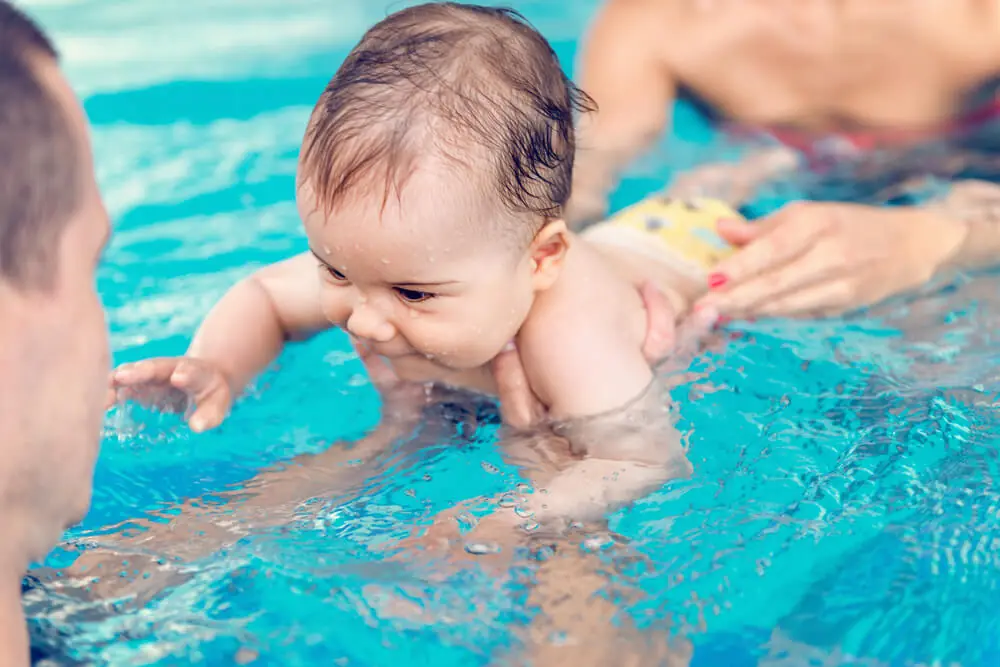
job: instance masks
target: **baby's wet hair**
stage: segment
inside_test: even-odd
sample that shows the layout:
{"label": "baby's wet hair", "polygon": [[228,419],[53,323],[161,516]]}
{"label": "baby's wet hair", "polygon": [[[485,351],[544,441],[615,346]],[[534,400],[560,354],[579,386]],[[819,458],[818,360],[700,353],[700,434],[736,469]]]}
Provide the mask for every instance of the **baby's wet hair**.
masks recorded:
{"label": "baby's wet hair", "polygon": [[449,159],[476,176],[511,214],[533,214],[533,235],[541,221],[561,218],[570,195],[575,146],[574,123],[576,113],[594,110],[593,102],[566,77],[550,44],[516,10],[442,2],[422,4],[390,15],[367,32],[329,83],[313,111],[302,146],[299,181],[310,185],[321,208],[329,214],[357,188],[383,187],[383,206],[394,193],[397,197],[422,157],[432,155]]}

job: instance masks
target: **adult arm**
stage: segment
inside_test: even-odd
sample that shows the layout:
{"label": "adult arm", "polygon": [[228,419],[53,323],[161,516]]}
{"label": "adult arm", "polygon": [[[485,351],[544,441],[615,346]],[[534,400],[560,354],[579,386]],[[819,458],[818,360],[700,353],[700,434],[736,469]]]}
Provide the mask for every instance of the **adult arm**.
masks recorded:
{"label": "adult arm", "polygon": [[578,227],[603,218],[607,208],[607,198],[623,168],[656,140],[667,127],[675,94],[675,81],[663,57],[664,29],[655,19],[662,12],[652,0],[608,0],[599,11],[583,43],[578,68],[581,87],[597,104],[596,112],[587,113],[580,119],[573,188],[567,216],[570,226]]}

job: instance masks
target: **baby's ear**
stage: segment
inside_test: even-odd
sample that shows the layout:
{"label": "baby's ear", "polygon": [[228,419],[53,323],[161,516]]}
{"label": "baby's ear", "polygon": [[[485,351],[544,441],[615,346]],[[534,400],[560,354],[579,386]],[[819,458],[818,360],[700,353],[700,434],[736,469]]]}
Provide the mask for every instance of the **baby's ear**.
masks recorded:
{"label": "baby's ear", "polygon": [[562,219],[548,221],[536,235],[529,249],[529,253],[532,263],[532,276],[534,288],[538,291],[546,290],[554,284],[562,269],[570,243],[570,238],[566,224]]}

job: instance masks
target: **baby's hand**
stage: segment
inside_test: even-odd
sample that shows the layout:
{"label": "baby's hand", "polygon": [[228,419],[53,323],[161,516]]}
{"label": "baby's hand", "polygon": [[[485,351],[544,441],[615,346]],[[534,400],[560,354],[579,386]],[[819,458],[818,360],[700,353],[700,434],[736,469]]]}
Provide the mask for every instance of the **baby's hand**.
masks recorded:
{"label": "baby's hand", "polygon": [[224,373],[210,362],[192,357],[161,357],[123,365],[112,371],[111,386],[117,400],[135,400],[145,405],[165,411],[184,412],[193,404],[194,409],[188,418],[189,427],[197,433],[217,427],[228,416],[233,400],[233,393],[229,382]]}

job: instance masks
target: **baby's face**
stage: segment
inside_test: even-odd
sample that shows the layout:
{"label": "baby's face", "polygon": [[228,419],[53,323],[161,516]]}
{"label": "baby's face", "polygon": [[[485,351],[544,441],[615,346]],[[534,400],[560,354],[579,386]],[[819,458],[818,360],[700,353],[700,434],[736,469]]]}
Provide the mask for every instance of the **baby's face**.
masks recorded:
{"label": "baby's face", "polygon": [[537,283],[532,258],[513,238],[504,239],[491,218],[506,214],[467,182],[459,182],[449,168],[434,170],[432,165],[413,174],[398,199],[393,192],[383,206],[382,187],[370,187],[371,197],[365,194],[363,185],[328,217],[318,208],[308,183],[300,188],[298,202],[312,252],[316,255],[322,305],[327,318],[391,361],[404,363],[407,357],[425,357],[448,369],[471,369],[489,362],[518,331],[532,306]]}

